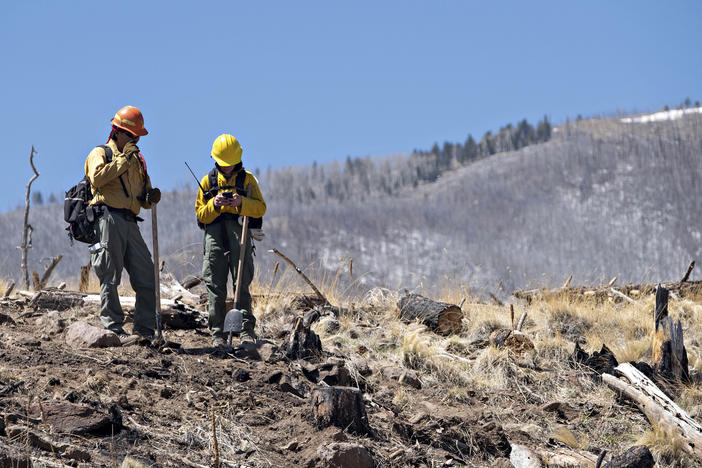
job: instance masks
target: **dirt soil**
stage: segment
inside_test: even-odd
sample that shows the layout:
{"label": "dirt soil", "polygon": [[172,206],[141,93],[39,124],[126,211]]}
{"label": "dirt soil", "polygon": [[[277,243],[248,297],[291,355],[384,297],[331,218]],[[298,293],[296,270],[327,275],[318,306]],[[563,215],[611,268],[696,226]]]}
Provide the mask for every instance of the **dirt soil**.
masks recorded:
{"label": "dirt soil", "polygon": [[[563,446],[560,442],[537,435],[541,421],[567,421],[570,412],[598,416],[597,404],[581,408],[543,408],[529,402],[529,396],[516,394],[488,395],[467,388],[461,399],[449,396],[443,387],[422,385],[409,379],[384,378],[382,363],[369,361],[364,377],[340,371],[347,356],[327,351],[315,359],[291,361],[278,349],[283,337],[263,336],[256,356],[241,347],[226,351],[212,348],[208,329],[165,330],[165,336],[170,346],[158,349],[144,343],[123,347],[75,350],[64,341],[67,327],[78,319],[99,326],[96,310],[72,309],[63,311],[25,310],[7,304],[0,311],[6,317],[0,327],[0,436],[0,466],[24,466],[29,458],[35,466],[214,466],[216,456],[221,466],[261,467],[276,466],[329,467],[320,449],[338,442],[356,443],[365,447],[377,466],[509,466],[510,441],[534,445]],[[338,427],[316,428],[310,396],[314,388],[330,384],[348,384],[362,389],[371,433],[357,435]],[[398,406],[394,402],[398,392],[409,392],[418,404]],[[524,424],[504,425],[505,408]],[[504,404],[499,416],[494,410],[496,400]],[[359,347],[357,357],[362,358],[365,350]],[[213,433],[213,417],[217,447]]]}

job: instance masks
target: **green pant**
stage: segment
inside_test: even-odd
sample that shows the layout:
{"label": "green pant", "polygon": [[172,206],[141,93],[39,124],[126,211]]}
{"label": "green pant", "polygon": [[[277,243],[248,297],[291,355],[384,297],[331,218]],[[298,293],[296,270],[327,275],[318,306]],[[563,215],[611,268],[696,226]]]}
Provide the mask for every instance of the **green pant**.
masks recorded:
{"label": "green pant", "polygon": [[121,281],[122,269],[126,268],[131,284],[136,296],[133,331],[146,336],[153,336],[155,326],[155,290],[154,267],[151,255],[142,237],[136,222],[120,213],[105,213],[100,217],[97,227],[99,237],[102,247],[91,255],[92,266],[100,282],[100,295],[101,301],[100,318],[104,327],[118,333],[123,333],[124,315],[119,300],[117,288]]}
{"label": "green pant", "polygon": [[[234,285],[236,288],[238,263],[240,254],[240,239],[242,227],[236,219],[226,219],[205,226],[202,275],[208,292],[209,327],[213,336],[222,338],[226,306],[228,274],[231,272]],[[253,335],[256,319],[251,310],[251,297],[249,288],[254,275],[254,265],[251,238],[247,235],[239,303],[234,306],[243,309],[242,328],[243,332]]]}

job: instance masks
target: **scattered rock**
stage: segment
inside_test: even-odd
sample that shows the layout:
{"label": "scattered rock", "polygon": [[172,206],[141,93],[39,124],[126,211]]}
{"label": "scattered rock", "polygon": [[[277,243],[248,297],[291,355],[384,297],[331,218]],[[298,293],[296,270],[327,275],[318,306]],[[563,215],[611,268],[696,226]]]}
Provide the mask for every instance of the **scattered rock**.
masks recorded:
{"label": "scattered rock", "polygon": [[339,331],[340,327],[340,323],[334,316],[328,316],[323,318],[319,321],[317,326],[320,331],[327,335],[332,335]]}
{"label": "scattered rock", "polygon": [[62,454],[66,457],[80,462],[89,462],[92,457],[89,451],[83,449],[72,445],[64,446]]}
{"label": "scattered rock", "polygon": [[161,389],[160,394],[162,398],[166,399],[170,399],[174,394],[174,390],[168,387],[165,387]]}
{"label": "scattered rock", "polygon": [[11,325],[16,325],[16,323],[9,315],[2,313],[0,313],[0,325],[4,324]]}
{"label": "scattered rock", "polygon": [[654,460],[650,451],[647,446],[633,446],[623,453],[617,456],[613,457],[610,461],[603,465],[604,468],[652,468],[654,465]]}
{"label": "scattered rock", "polygon": [[66,343],[75,348],[86,348],[117,347],[121,346],[120,340],[116,334],[111,331],[93,326],[85,322],[78,321],[72,324],[68,329],[66,333]]}
{"label": "scattered rock", "polygon": [[242,368],[238,368],[233,372],[232,376],[236,382],[245,382],[251,379],[250,374],[247,370],[246,370]]}
{"label": "scattered rock", "polygon": [[320,446],[318,454],[323,463],[330,468],[373,468],[375,465],[373,458],[367,448],[360,444],[345,442],[336,442],[324,446]]}
{"label": "scattered rock", "polygon": [[273,363],[277,362],[281,360],[283,356],[278,347],[272,343],[266,341],[258,342],[258,352],[261,360],[267,363]]}
{"label": "scattered rock", "polygon": [[[114,432],[118,432],[121,426],[118,415],[112,414],[108,415],[99,413],[89,406],[81,405],[60,401],[48,401],[42,403],[44,418],[44,423],[48,425],[53,425],[56,432],[75,434],[83,434],[104,435],[112,433],[111,425],[116,426]],[[37,415],[41,413],[36,405],[33,408],[33,413]]]}
{"label": "scattered rock", "polygon": [[249,341],[244,341],[232,349],[233,354],[238,358],[243,359],[247,359],[255,361],[261,361],[261,356],[258,348],[257,343]]}
{"label": "scattered rock", "polygon": [[515,464],[514,466],[508,458],[501,457],[501,458],[496,459],[492,465],[491,463],[491,468],[514,468]]}
{"label": "scattered rock", "polygon": [[511,451],[508,459],[515,468],[541,468],[542,466],[541,457],[533,451],[524,445],[516,444],[511,444]]}
{"label": "scattered rock", "polygon": [[26,426],[13,425],[6,428],[6,433],[10,439],[18,441],[23,445],[25,444],[49,452],[58,452],[59,448],[46,439],[33,432],[28,430]]}
{"label": "scattered rock", "polygon": [[283,372],[281,371],[274,371],[266,377],[265,381],[270,384],[275,384],[280,382],[282,377],[283,377]]}
{"label": "scattered rock", "polygon": [[345,366],[343,361],[332,364],[328,363],[318,367],[318,378],[317,383],[323,382],[330,386],[351,386],[353,383],[352,379],[348,370]]}
{"label": "scattered rock", "polygon": [[294,440],[281,447],[282,452],[283,451],[290,451],[295,452],[299,450],[300,446],[299,447],[299,442],[296,440]]}
{"label": "scattered rock", "polygon": [[577,418],[581,413],[575,409],[571,408],[567,403],[559,402],[551,402],[546,404],[542,405],[540,409],[545,412],[555,413],[558,418],[565,420],[571,420]]}
{"label": "scattered rock", "polygon": [[279,383],[279,390],[290,393],[300,398],[304,398],[306,393],[301,387],[299,383],[293,381],[286,376],[282,376],[282,377]]}
{"label": "scattered rock", "polygon": [[426,413],[416,413],[415,415],[411,417],[408,421],[410,424],[415,425],[420,423],[429,417]]}
{"label": "scattered rock", "polygon": [[421,389],[421,382],[415,372],[410,370],[398,367],[388,366],[381,369],[382,375],[386,378],[390,379],[395,380],[404,385],[412,387],[417,389]]}
{"label": "scattered rock", "polygon": [[370,367],[367,359],[363,357],[358,355],[354,355],[351,359],[352,362],[359,374],[364,377],[367,377],[372,374],[372,370]]}
{"label": "scattered rock", "polygon": [[412,387],[416,389],[421,389],[422,385],[420,380],[414,372],[410,370],[405,370],[400,376],[398,380],[401,384]]}
{"label": "scattered rock", "polygon": [[139,458],[127,455],[124,459],[119,468],[149,468],[153,466],[150,462]]}

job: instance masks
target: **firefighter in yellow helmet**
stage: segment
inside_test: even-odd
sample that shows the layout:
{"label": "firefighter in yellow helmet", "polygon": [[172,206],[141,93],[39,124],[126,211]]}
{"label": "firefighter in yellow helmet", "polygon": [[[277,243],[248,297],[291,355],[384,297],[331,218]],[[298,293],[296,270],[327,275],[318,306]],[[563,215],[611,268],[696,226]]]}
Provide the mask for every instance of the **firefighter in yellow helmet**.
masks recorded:
{"label": "firefighter in yellow helmet", "polygon": [[[211,153],[216,166],[199,182],[202,190],[198,190],[195,206],[196,214],[199,224],[205,230],[204,251],[202,274],[208,293],[209,328],[212,334],[214,346],[220,347],[225,345],[223,331],[226,305],[228,275],[231,271],[234,286],[237,282],[237,270],[240,253],[240,241],[242,234],[242,226],[239,216],[247,216],[251,218],[253,228],[259,227],[255,223],[265,214],[266,208],[257,180],[252,173],[244,169],[242,163],[242,148],[234,135],[222,134],[214,140]],[[256,340],[255,329],[256,319],[251,310],[251,298],[249,287],[254,275],[254,269],[251,236],[247,235],[247,240],[240,289],[240,299],[237,307],[243,310],[241,338]]]}
{"label": "firefighter in yellow helmet", "polygon": [[[144,120],[139,108],[126,106],[119,110],[111,121],[112,127],[107,144],[94,148],[87,157],[85,164],[85,173],[90,182],[93,197],[91,203],[99,217],[96,234],[100,242],[90,247],[92,266],[100,282],[100,318],[104,327],[118,334],[124,345],[140,336],[147,339],[153,339],[155,324],[155,291],[154,268],[151,255],[141,235],[137,222],[142,220],[138,217],[141,208],[149,209],[159,202],[161,195],[160,190],[152,187],[146,168],[146,163],[137,145],[140,137],[149,134],[144,127]],[[135,336],[129,337],[123,327],[124,317],[117,289],[120,283],[123,268],[127,270],[131,284],[136,296],[133,332]]]}

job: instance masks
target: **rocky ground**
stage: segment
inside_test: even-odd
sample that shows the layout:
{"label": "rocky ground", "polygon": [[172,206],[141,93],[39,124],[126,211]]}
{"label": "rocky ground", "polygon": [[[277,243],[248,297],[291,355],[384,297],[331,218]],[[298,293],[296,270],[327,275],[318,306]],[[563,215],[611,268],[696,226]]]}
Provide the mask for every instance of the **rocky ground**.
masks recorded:
{"label": "rocky ground", "polygon": [[[155,347],[145,342],[124,347],[110,346],[110,338],[95,336],[93,341],[107,347],[92,348],[80,343],[87,323],[99,327],[96,311],[90,307],[59,310],[34,309],[6,301],[0,311],[0,466],[195,466],[267,467],[271,466],[344,467],[399,466],[541,466],[515,463],[517,451],[551,457],[551,466],[594,466],[601,451],[608,450],[607,460],[631,447],[651,427],[634,406],[620,401],[588,369],[566,365],[566,346],[539,339],[531,357],[519,357],[488,345],[487,338],[496,326],[473,307],[475,318],[464,334],[451,338],[437,337],[425,328],[397,321],[389,303],[366,297],[335,315],[323,316],[313,328],[321,338],[322,352],[303,359],[288,359],[283,346],[295,317],[305,313],[282,304],[257,312],[262,340],[223,350],[212,348],[209,333],[202,328],[165,331],[167,346]],[[317,391],[332,386],[350,386],[360,390],[365,426],[323,424],[313,407]],[[695,466],[695,459],[656,457],[661,466]],[[525,328],[538,335],[538,322],[527,323]]]}

